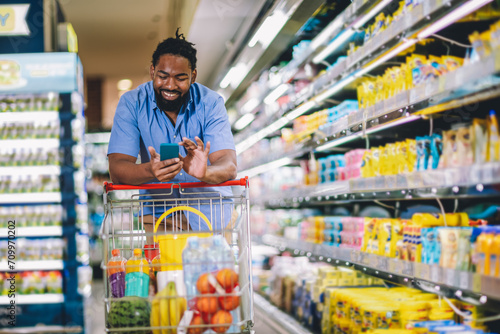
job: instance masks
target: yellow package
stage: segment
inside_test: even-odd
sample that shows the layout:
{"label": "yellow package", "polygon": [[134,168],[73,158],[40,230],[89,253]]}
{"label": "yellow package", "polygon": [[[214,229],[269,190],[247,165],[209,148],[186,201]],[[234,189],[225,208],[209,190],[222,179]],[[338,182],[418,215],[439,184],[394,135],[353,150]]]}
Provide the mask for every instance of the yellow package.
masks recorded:
{"label": "yellow package", "polygon": [[402,221],[399,219],[393,219],[392,221],[391,230],[390,251],[388,255],[385,255],[394,258],[399,258],[398,245],[399,243],[403,241],[403,234]]}
{"label": "yellow package", "polygon": [[443,58],[438,56],[430,55],[429,56],[429,63],[432,68],[434,77],[438,77],[448,72],[448,69],[444,62]]}
{"label": "yellow package", "polygon": [[384,30],[385,30],[385,23],[386,17],[385,19],[385,15],[382,11],[382,13],[378,14],[376,18],[374,26],[371,34],[371,38],[372,38]]}
{"label": "yellow package", "polygon": [[380,175],[388,175],[388,169],[389,159],[388,154],[389,156],[389,151],[388,144],[379,148],[380,155],[379,156],[379,171]]}
{"label": "yellow package", "polygon": [[458,243],[460,231],[458,228],[439,228],[438,231],[440,239],[441,245],[441,253],[439,265],[444,268],[456,269],[458,250]]}
{"label": "yellow package", "polygon": [[473,159],[472,136],[472,126],[462,126],[456,130],[456,140],[457,150],[458,166],[467,166],[473,164]]}
{"label": "yellow package", "polygon": [[392,235],[391,219],[381,219],[379,225],[379,238],[378,253],[376,254],[383,256],[390,256],[391,246],[391,233]]}
{"label": "yellow package", "polygon": [[500,46],[500,21],[498,21],[490,26],[491,38],[491,45],[492,51]]}
{"label": "yellow package", "polygon": [[463,58],[456,57],[452,56],[442,56],[443,62],[445,64],[448,71],[449,72],[453,71],[462,66],[463,66]]}
{"label": "yellow package", "polygon": [[361,172],[361,176],[364,178],[370,177],[374,177],[375,175],[373,170],[372,161],[372,151],[368,150],[364,152],[362,161]]}
{"label": "yellow package", "polygon": [[374,225],[372,234],[369,246],[368,247],[369,252],[373,254],[379,254],[379,240],[381,229],[381,221],[378,219],[374,219]]}
{"label": "yellow package", "polygon": [[383,76],[377,76],[376,78],[375,85],[376,83],[375,90],[375,98],[374,102],[377,103],[383,101],[386,95],[386,94],[385,90],[387,85],[385,83]]}
{"label": "yellow package", "polygon": [[373,147],[375,148],[371,148],[372,156],[372,168],[374,176],[380,176],[380,160],[381,148],[379,147]]}
{"label": "yellow package", "polygon": [[364,223],[363,241],[362,242],[361,251],[365,252],[369,252],[369,248],[371,251],[371,245],[370,241],[372,236],[374,225],[374,219],[367,217],[366,216]]}
{"label": "yellow package", "polygon": [[490,42],[491,40],[491,36],[490,31],[486,31],[480,34],[476,31],[469,35],[469,40],[471,43],[472,47],[474,51],[480,59],[484,59],[490,55],[491,53],[491,46]]}
{"label": "yellow package", "polygon": [[392,144],[388,144],[389,148],[388,152],[389,164],[389,175],[394,175],[398,174],[398,162],[397,151],[397,147],[396,143],[390,143]]}
{"label": "yellow package", "polygon": [[481,164],[486,162],[488,154],[487,153],[489,145],[488,138],[488,121],[486,120],[474,118],[472,128],[472,142],[473,160],[474,164]]}
{"label": "yellow package", "polygon": [[419,322],[426,321],[430,320],[429,319],[427,312],[416,312],[412,313],[405,313],[401,315],[401,327],[405,329],[413,329],[415,324]]}
{"label": "yellow package", "polygon": [[416,140],[414,139],[408,139],[406,140],[408,156],[407,166],[408,172],[412,172],[414,171],[417,158],[417,149]]}
{"label": "yellow package", "polygon": [[495,113],[492,109],[489,114],[488,123],[488,141],[489,145],[488,149],[487,156],[488,161],[500,161],[500,135],[498,121]]}
{"label": "yellow package", "polygon": [[427,58],[423,55],[413,54],[407,58],[407,64],[409,68],[409,73],[408,73],[411,77],[412,86],[416,86],[424,82],[426,73],[425,72],[425,68],[427,64]]}

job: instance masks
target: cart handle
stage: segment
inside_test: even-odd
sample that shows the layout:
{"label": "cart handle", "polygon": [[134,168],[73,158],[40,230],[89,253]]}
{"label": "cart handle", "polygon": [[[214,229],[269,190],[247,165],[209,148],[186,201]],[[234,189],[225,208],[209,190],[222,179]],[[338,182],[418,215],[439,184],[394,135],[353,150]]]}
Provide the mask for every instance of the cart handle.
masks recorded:
{"label": "cart handle", "polygon": [[211,187],[234,186],[243,186],[248,187],[248,175],[246,177],[234,180],[230,180],[219,184],[211,184],[203,182],[174,183],[168,183],[136,185],[116,185],[110,182],[104,182],[104,186],[106,193],[117,190],[149,190],[153,189],[192,188]]}

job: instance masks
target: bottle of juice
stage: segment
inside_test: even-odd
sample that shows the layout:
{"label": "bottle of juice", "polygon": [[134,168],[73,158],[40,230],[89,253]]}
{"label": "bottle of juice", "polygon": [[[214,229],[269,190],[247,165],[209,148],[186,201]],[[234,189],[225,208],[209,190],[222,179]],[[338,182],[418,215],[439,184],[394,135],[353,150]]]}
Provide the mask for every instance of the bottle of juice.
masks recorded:
{"label": "bottle of juice", "polygon": [[109,269],[108,270],[108,280],[110,288],[111,293],[111,297],[116,298],[122,298],[125,294],[125,267],[126,259],[121,256],[119,249],[112,249],[112,258],[108,262]]}
{"label": "bottle of juice", "polygon": [[476,272],[480,274],[486,275],[490,275],[490,252],[491,244],[493,240],[494,236],[494,230],[490,227],[486,227],[488,228],[483,229],[483,233],[478,236],[476,243],[478,258],[478,262],[476,268]]}
{"label": "bottle of juice", "polygon": [[145,257],[142,256],[142,250],[137,247],[134,251],[133,256],[127,261],[125,269],[126,270],[125,283],[125,296],[129,296],[148,297],[149,283],[149,266],[148,262]]}
{"label": "bottle of juice", "polygon": [[492,241],[490,248],[490,276],[499,277],[500,275],[500,230],[497,226],[496,231],[498,233],[496,233]]}

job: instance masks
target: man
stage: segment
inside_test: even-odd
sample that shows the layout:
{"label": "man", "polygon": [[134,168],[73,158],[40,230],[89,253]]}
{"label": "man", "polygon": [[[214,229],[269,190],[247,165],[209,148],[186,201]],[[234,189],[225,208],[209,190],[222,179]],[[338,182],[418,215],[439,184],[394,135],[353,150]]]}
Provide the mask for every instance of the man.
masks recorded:
{"label": "man", "polygon": [[[176,183],[201,181],[212,184],[220,183],[236,177],[236,153],[230,126],[222,97],[215,92],[195,82],[197,73],[196,64],[196,49],[177,30],[175,38],[169,38],[158,44],[153,54],[150,69],[151,81],[141,85],[137,88],[122,95],[117,107],[108,148],[109,169],[111,178],[114,183],[136,185],[147,183],[168,182]],[[162,198],[188,198],[212,196],[217,192],[224,196],[232,196],[230,187],[213,187],[215,188],[173,190],[171,195],[164,196],[171,189],[142,191],[146,199],[159,198],[156,194],[163,194]],[[166,221],[166,229],[187,229],[186,216],[191,229],[198,230],[207,230],[206,224],[194,214],[186,212],[180,216],[181,225],[177,219]],[[218,205],[219,217],[215,217],[209,204],[198,202],[198,207],[208,218],[217,221],[211,222],[214,227],[220,229],[227,224],[232,212],[225,207],[223,211]],[[138,214],[144,218],[146,232],[152,232],[152,222],[166,210],[163,205],[153,207],[146,204]],[[179,157],[161,161],[159,153],[160,143],[178,143],[181,147]],[[193,204],[182,200],[177,205]],[[140,152],[141,164],[135,163]],[[200,194],[200,191],[213,192],[210,194]],[[172,205],[172,201],[166,201],[167,205]]]}

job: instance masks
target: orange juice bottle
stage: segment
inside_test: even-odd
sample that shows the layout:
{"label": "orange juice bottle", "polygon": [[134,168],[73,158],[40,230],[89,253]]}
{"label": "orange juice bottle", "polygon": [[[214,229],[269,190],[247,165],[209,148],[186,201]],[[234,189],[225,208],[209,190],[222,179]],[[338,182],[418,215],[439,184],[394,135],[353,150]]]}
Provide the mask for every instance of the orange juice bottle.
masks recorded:
{"label": "orange juice bottle", "polygon": [[490,247],[491,251],[490,252],[490,276],[500,277],[500,235],[500,231],[497,227],[497,233],[494,237],[492,243]]}
{"label": "orange juice bottle", "polygon": [[490,227],[486,227],[482,233],[478,236],[476,246],[477,246],[478,260],[477,266],[476,268],[476,272],[483,275],[490,275],[490,250],[491,246],[494,236],[494,230]]}

